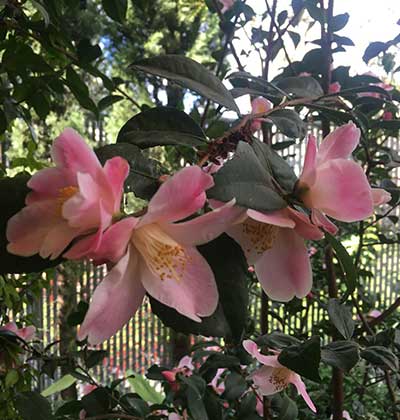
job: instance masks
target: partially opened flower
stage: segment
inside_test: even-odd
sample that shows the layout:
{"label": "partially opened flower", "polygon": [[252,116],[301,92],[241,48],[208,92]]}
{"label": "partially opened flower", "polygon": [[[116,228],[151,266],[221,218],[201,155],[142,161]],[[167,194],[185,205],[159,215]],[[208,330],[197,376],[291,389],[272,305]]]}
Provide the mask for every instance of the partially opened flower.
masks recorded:
{"label": "partially opened flower", "polygon": [[340,221],[349,222],[359,221],[369,217],[373,214],[374,204],[382,204],[390,199],[390,194],[380,189],[371,189],[367,178],[361,166],[349,158],[360,141],[360,130],[351,122],[336,129],[325,138],[318,149],[314,135],[309,137],[303,169],[297,185],[296,194],[311,211],[312,221],[318,226],[323,227],[329,231],[328,226],[330,222],[326,219],[325,214]]}
{"label": "partially opened flower", "polygon": [[341,89],[341,85],[338,81],[334,82],[329,85],[329,89],[328,93],[331,94],[340,92]]}
{"label": "partially opened flower", "polygon": [[15,322],[9,322],[0,328],[0,330],[6,331],[10,331],[25,341],[29,341],[33,339],[35,337],[36,329],[34,326],[29,326],[21,328],[18,328],[18,327]]}
{"label": "partially opened flower", "polygon": [[312,285],[312,272],[307,248],[304,239],[318,240],[323,238],[324,234],[319,228],[312,224],[306,215],[289,207],[280,210],[267,213],[247,209],[247,218],[241,223],[237,223],[228,229],[227,233],[240,244],[246,256],[249,265],[253,265],[258,278],[265,293],[272,299],[285,302],[289,301],[294,297],[303,298],[310,292]]}
{"label": "partially opened flower", "polygon": [[[253,99],[251,103],[252,109],[251,114],[259,114],[264,113],[268,111],[272,108],[272,105],[270,101],[269,102],[266,98],[260,97],[256,97],[258,98]],[[265,119],[261,118],[257,118],[253,120],[251,124],[250,129],[253,133],[261,129],[262,125],[262,123]]]}
{"label": "partially opened flower", "polygon": [[26,185],[33,190],[26,196],[26,206],[9,220],[7,228],[8,252],[23,256],[30,256],[37,253],[44,258],[54,259],[62,253],[74,238],[86,233],[97,232],[90,243],[86,243],[88,248],[80,251],[84,253],[97,247],[104,229],[111,224],[113,216],[119,213],[124,181],[129,171],[129,165],[125,160],[119,157],[115,157],[107,161],[103,168],[95,154],[74,130],[67,128],[55,141],[52,147],[51,155],[56,166],[38,171]]}
{"label": "partially opened flower", "polygon": [[[205,190],[213,186],[213,178],[196,166],[184,168],[164,182],[149,203],[147,213],[141,217],[128,217],[116,223],[106,230],[99,248],[91,256],[96,262],[110,262],[116,264],[96,289],[88,312],[79,332],[79,339],[87,337],[91,344],[97,344],[107,339],[122,327],[134,314],[144,298],[146,292],[162,303],[173,308],[183,315],[197,322],[215,311],[218,301],[218,293],[213,273],[207,262],[195,247],[207,243],[221,234],[238,216],[241,210],[234,208],[234,200],[219,209],[180,223],[173,223],[186,218],[204,206],[206,199]],[[80,248],[87,249],[87,243],[93,240],[89,237],[80,241],[65,255],[69,258],[74,258],[80,255]]]}
{"label": "partially opened flower", "polygon": [[260,394],[263,395],[272,395],[283,390],[289,386],[289,384],[293,384],[308,406],[316,414],[316,408],[307,392],[306,387],[300,376],[286,367],[280,364],[278,360],[279,352],[277,352],[273,355],[263,355],[259,350],[256,343],[251,340],[246,340],[242,342],[245,350],[260,362],[263,366],[254,372],[251,377]]}

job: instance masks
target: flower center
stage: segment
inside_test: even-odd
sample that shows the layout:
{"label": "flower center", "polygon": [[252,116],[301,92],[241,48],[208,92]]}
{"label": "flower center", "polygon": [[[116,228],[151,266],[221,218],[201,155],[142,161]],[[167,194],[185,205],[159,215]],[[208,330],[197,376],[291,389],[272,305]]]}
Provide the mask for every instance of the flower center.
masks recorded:
{"label": "flower center", "polygon": [[280,367],[278,368],[274,368],[272,372],[272,374],[269,379],[269,382],[274,385],[275,388],[280,391],[286,388],[288,384],[288,378],[290,373],[289,369],[288,369],[284,367]]}
{"label": "flower center", "polygon": [[62,207],[64,203],[78,192],[79,192],[79,188],[75,186],[69,186],[61,188],[58,190],[57,205],[57,211],[60,216],[62,213]]}
{"label": "flower center", "polygon": [[145,260],[149,269],[163,281],[167,279],[172,279],[178,282],[183,278],[184,272],[187,264],[191,258],[186,254],[185,249],[164,232],[158,224],[154,223],[145,226],[136,230],[132,237],[132,242]]}
{"label": "flower center", "polygon": [[246,250],[248,253],[254,249],[258,254],[263,254],[267,250],[272,248],[275,239],[278,231],[278,227],[268,224],[259,222],[254,220],[248,217],[242,225],[243,232],[249,240],[249,246],[253,247]]}

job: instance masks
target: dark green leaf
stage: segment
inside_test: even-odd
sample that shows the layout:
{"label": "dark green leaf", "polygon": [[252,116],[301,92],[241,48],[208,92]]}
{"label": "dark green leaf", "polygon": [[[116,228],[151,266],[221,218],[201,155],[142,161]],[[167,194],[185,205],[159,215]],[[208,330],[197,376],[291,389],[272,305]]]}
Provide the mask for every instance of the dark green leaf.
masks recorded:
{"label": "dark green leaf", "polygon": [[344,246],[335,238],[327,232],[325,232],[325,236],[328,241],[332,247],[335,251],[336,256],[342,267],[344,271],[344,275],[347,288],[346,294],[342,300],[344,300],[354,291],[357,284],[357,273],[352,258],[348,253]]}
{"label": "dark green leaf", "polygon": [[399,362],[397,357],[392,351],[385,347],[381,346],[371,346],[362,351],[361,352],[361,357],[363,358],[373,365],[392,370],[393,372],[397,372],[399,368]]}
{"label": "dark green leaf", "polygon": [[135,145],[124,143],[117,143],[119,144],[106,145],[96,150],[96,153],[100,161],[104,164],[109,159],[116,156],[120,156],[127,160],[130,166],[129,174],[125,182],[125,192],[133,192],[137,197],[145,199],[150,199],[157,190],[160,184],[159,181],[159,177],[165,173],[158,161],[146,157],[140,149]]}
{"label": "dark green leaf", "polygon": [[276,151],[283,150],[295,144],[296,142],[293,140],[289,140],[285,141],[282,141],[275,143],[271,145],[272,149]]}
{"label": "dark green leaf", "polygon": [[84,301],[80,301],[77,306],[76,311],[71,312],[68,317],[67,321],[70,326],[76,326],[82,323],[89,308],[89,304],[88,303]]}
{"label": "dark green leaf", "polygon": [[123,407],[127,410],[129,414],[136,416],[140,416],[141,418],[145,418],[150,412],[149,406],[147,402],[137,396],[137,394],[128,393],[122,396],[120,400]]}
{"label": "dark green leaf", "polygon": [[277,17],[277,21],[279,25],[280,26],[284,25],[283,24],[286,20],[288,16],[288,14],[287,10],[284,10],[280,12]]}
{"label": "dark green leaf", "polygon": [[119,95],[108,95],[100,100],[98,104],[98,107],[99,111],[102,111],[116,103],[124,99],[125,98]]}
{"label": "dark green leaf", "polygon": [[261,164],[264,168],[268,168],[270,173],[272,173],[273,177],[284,190],[288,193],[292,192],[297,181],[297,177],[293,170],[286,161],[266,144],[261,142],[257,139],[253,138],[252,146]]}
{"label": "dark green leaf", "polygon": [[300,98],[305,97],[318,97],[323,95],[323,91],[320,83],[311,77],[305,76],[300,76],[298,77],[289,77],[282,79],[277,82],[277,86],[281,89],[288,93]]}
{"label": "dark green leaf", "polygon": [[222,405],[220,404],[220,400],[218,396],[208,388],[207,388],[204,395],[204,403],[207,414],[209,419],[216,420],[222,420]]}
{"label": "dark green leaf", "polygon": [[186,394],[189,411],[193,420],[207,420],[209,419],[204,403],[202,395],[197,392],[193,387],[189,387]]}
{"label": "dark green leaf", "polygon": [[83,39],[78,43],[77,48],[78,59],[82,62],[85,63],[89,63],[93,61],[102,55],[102,51],[99,45],[92,45],[88,39]]}
{"label": "dark green leaf", "polygon": [[105,350],[88,350],[86,355],[85,356],[85,364],[88,369],[92,368],[100,363],[108,356],[108,352]]}
{"label": "dark green leaf", "polygon": [[88,416],[94,416],[103,414],[109,412],[112,406],[111,396],[109,391],[106,388],[98,387],[93,391],[86,395],[81,399],[82,405]]}
{"label": "dark green leaf", "polygon": [[345,14],[340,14],[335,16],[332,18],[331,27],[332,31],[335,32],[339,31],[345,27],[348,22],[349,18],[350,17],[348,13],[343,13]]}
{"label": "dark green leaf", "polygon": [[279,415],[278,420],[294,420],[298,418],[298,409],[296,403],[285,394],[287,393],[283,393],[279,396],[281,396],[279,403]]}
{"label": "dark green leaf", "polygon": [[388,49],[388,44],[384,42],[373,42],[368,45],[368,46],[365,51],[363,57],[364,62],[367,63],[373,58],[377,56],[382,52],[386,51],[387,47]]}
{"label": "dark green leaf", "polygon": [[0,111],[0,135],[1,135],[6,131],[8,123],[7,124],[7,120],[5,114],[1,108]]}
{"label": "dark green leaf", "polygon": [[297,33],[292,31],[288,31],[288,33],[291,38],[295,48],[297,48],[298,45],[301,39],[300,35]]}
{"label": "dark green leaf", "polygon": [[8,220],[25,206],[25,200],[26,196],[30,190],[27,186],[27,182],[30,178],[30,175],[23,173],[11,178],[4,178],[0,179],[0,200],[1,204],[0,219],[0,274],[12,273],[39,272],[51,267],[58,265],[62,261],[61,259],[53,260],[43,259],[37,255],[30,257],[22,257],[8,253],[6,248],[8,243],[6,236],[6,229]]}
{"label": "dark green leaf", "polygon": [[114,20],[121,23],[125,20],[127,9],[128,3],[127,5],[127,0],[102,0],[102,5],[104,9],[104,10],[109,17]]}
{"label": "dark green leaf", "polygon": [[88,89],[86,85],[72,67],[68,67],[66,71],[66,83],[72,93],[78,101],[81,106],[91,111],[96,115],[98,111],[96,106],[92,99],[90,98]]}
{"label": "dark green leaf", "polygon": [[279,109],[274,111],[268,115],[268,119],[272,121],[277,127],[280,132],[289,137],[294,138],[302,138],[305,136],[307,128],[305,123],[302,121],[297,112],[289,109]]}
{"label": "dark green leaf", "polygon": [[197,92],[201,95],[239,113],[239,110],[232,96],[229,91],[218,78],[202,65],[191,59],[180,55],[165,55],[141,60],[132,64],[131,68],[166,78],[174,81],[182,86]]}
{"label": "dark green leaf", "polygon": [[247,384],[245,379],[238,372],[232,371],[227,377],[225,381],[225,390],[222,397],[228,400],[234,400],[240,397],[244,392],[247,388]]}
{"label": "dark green leaf", "polygon": [[225,202],[235,198],[237,204],[243,207],[253,209],[260,211],[271,211],[280,209],[287,206],[286,202],[272,189],[271,178],[267,167],[263,167],[251,146],[246,143],[241,141],[238,146],[234,157],[226,163],[214,176],[215,186],[207,191],[207,195],[212,198]]}
{"label": "dark green leaf", "polygon": [[390,93],[384,89],[378,86],[372,85],[362,85],[364,86],[360,86],[347,89],[340,90],[339,92],[332,94],[327,95],[330,96],[345,96],[343,97],[356,95],[358,93],[368,92],[372,92],[379,93],[385,97],[390,98]]}
{"label": "dark green leaf", "polygon": [[249,414],[255,413],[257,402],[257,398],[255,394],[256,393],[250,392],[246,393],[240,401],[239,410],[239,418],[244,420],[245,419],[246,419]]}
{"label": "dark green leaf", "polygon": [[321,360],[331,366],[341,369],[345,371],[349,371],[356,365],[359,360],[359,348],[358,344],[352,341],[336,341],[324,346],[321,350]]}
{"label": "dark green leaf", "polygon": [[52,414],[51,406],[47,399],[43,397],[37,392],[29,391],[17,394],[15,401],[15,406],[23,419],[24,420],[50,420],[54,418]]}
{"label": "dark green leaf", "polygon": [[320,337],[318,336],[313,336],[302,344],[289,346],[282,350],[278,357],[278,362],[302,376],[311,380],[319,382],[320,381],[319,370],[319,366],[321,358]]}
{"label": "dark green leaf", "polygon": [[259,337],[254,341],[260,346],[264,346],[271,347],[277,349],[281,349],[293,345],[297,345],[301,343],[301,341],[295,337],[287,335],[278,331],[263,335]]}
{"label": "dark green leaf", "polygon": [[355,325],[353,320],[351,311],[348,307],[343,304],[341,304],[339,299],[329,299],[328,308],[328,313],[331,321],[335,326],[336,328],[345,339],[349,339],[353,336],[354,330]]}
{"label": "dark green leaf", "polygon": [[136,115],[126,122],[119,132],[117,139],[117,143],[131,143],[141,148],[145,148],[162,145],[185,145],[194,147],[205,145],[207,141],[205,134],[198,124],[189,116],[185,112],[169,107],[158,107],[146,110]]}
{"label": "dark green leaf", "polygon": [[247,285],[247,264],[240,247],[234,240],[224,234],[212,241],[199,247],[199,251],[207,261],[212,269],[216,280],[219,294],[219,304],[214,314],[209,317],[203,318],[201,323],[195,322],[181,315],[173,309],[162,304],[150,297],[153,312],[160,317],[164,324],[180,332],[198,334],[206,336],[225,337],[239,342],[247,319],[248,294]]}
{"label": "dark green leaf", "polygon": [[379,128],[389,130],[398,131],[400,128],[400,120],[396,119],[398,120],[393,119],[395,120],[390,120],[386,121],[382,120],[373,121],[372,126],[372,128]]}
{"label": "dark green leaf", "polygon": [[60,407],[57,410],[55,414],[58,417],[70,415],[74,415],[77,417],[79,416],[79,412],[83,409],[81,401],[72,400],[65,403]]}

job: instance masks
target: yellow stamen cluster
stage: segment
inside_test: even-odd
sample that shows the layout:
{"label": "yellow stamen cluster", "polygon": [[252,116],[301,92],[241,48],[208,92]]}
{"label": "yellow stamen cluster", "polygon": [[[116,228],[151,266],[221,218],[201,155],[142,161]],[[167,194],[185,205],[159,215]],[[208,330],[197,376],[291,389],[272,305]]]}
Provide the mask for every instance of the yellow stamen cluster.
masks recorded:
{"label": "yellow stamen cluster", "polygon": [[134,232],[132,239],[134,245],[145,260],[150,270],[163,281],[167,279],[172,279],[178,282],[182,280],[187,264],[191,259],[185,251],[186,250],[170,237],[155,223],[140,228]]}
{"label": "yellow stamen cluster", "polygon": [[242,225],[243,232],[248,238],[252,248],[245,249],[248,252],[255,250],[259,254],[263,253],[267,250],[271,248],[276,237],[277,232],[278,228],[272,225],[258,222],[250,218],[248,218]]}
{"label": "yellow stamen cluster", "polygon": [[57,211],[60,216],[62,213],[62,207],[65,202],[79,191],[78,187],[74,186],[68,186],[66,187],[61,188],[58,190],[57,205]]}
{"label": "yellow stamen cluster", "polygon": [[284,389],[288,386],[288,377],[290,373],[288,369],[284,367],[279,367],[281,368],[275,368],[273,369],[271,377],[269,378],[269,382],[274,385],[275,388],[279,391],[283,390]]}

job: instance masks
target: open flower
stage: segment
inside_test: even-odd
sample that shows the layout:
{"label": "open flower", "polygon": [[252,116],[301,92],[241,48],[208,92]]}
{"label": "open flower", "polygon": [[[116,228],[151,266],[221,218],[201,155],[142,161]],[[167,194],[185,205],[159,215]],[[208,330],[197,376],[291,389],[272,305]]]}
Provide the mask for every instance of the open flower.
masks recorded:
{"label": "open flower", "polygon": [[260,353],[256,343],[251,340],[243,340],[243,346],[247,352],[264,365],[253,373],[251,377],[260,394],[263,395],[272,395],[285,389],[290,383],[293,384],[308,406],[316,414],[316,408],[306,390],[305,385],[300,376],[286,367],[280,364],[278,360],[279,352],[274,355],[267,356]]}
{"label": "open flower", "polygon": [[35,337],[36,329],[34,326],[29,326],[22,328],[18,328],[15,322],[9,322],[0,328],[0,330],[10,331],[25,341],[29,341],[33,339]]}
{"label": "open flower", "polygon": [[[218,293],[213,273],[207,262],[197,250],[196,245],[207,243],[221,234],[238,217],[239,209],[234,208],[234,200],[221,208],[190,220],[179,223],[173,223],[186,218],[204,206],[206,199],[205,190],[213,186],[213,178],[196,166],[184,168],[164,182],[149,203],[147,213],[141,217],[128,217],[116,223],[106,230],[98,250],[90,255],[96,262],[110,262],[116,264],[96,289],[87,314],[79,332],[79,340],[88,337],[90,344],[97,344],[107,339],[122,327],[134,314],[144,298],[146,292],[162,303],[173,308],[190,319],[201,322],[201,317],[209,316],[215,311],[218,301]],[[76,244],[75,248],[65,254],[69,259],[80,255],[79,248],[86,249],[91,238],[87,237]]]}
{"label": "open flower", "polygon": [[313,225],[305,214],[288,207],[281,210],[265,213],[253,210],[247,210],[247,218],[241,223],[235,224],[227,230],[228,234],[240,244],[247,258],[249,265],[253,265],[258,278],[265,293],[272,299],[285,302],[289,301],[294,297],[303,298],[310,292],[312,285],[312,272],[307,248],[304,239],[318,240],[323,238],[324,234],[319,228]]}
{"label": "open flower", "polygon": [[9,220],[7,228],[8,252],[23,256],[30,256],[37,253],[44,258],[54,259],[60,255],[73,239],[85,233],[97,231],[91,242],[87,242],[88,250],[81,249],[82,253],[95,249],[99,243],[103,230],[111,224],[113,216],[119,212],[124,181],[129,171],[129,165],[125,160],[119,157],[115,157],[107,161],[103,168],[95,154],[74,130],[67,128],[54,142],[50,155],[57,166],[38,171],[26,184],[33,190],[26,196],[26,206]]}
{"label": "open flower", "polygon": [[373,214],[374,205],[381,204],[390,200],[390,194],[381,189],[372,189],[361,166],[349,158],[360,141],[360,130],[351,122],[336,129],[325,138],[318,149],[314,135],[309,137],[303,169],[297,185],[296,194],[311,211],[311,219],[318,226],[323,227],[327,230],[333,229],[332,225],[325,216],[325,214],[340,221],[349,222],[359,221],[369,217]]}

